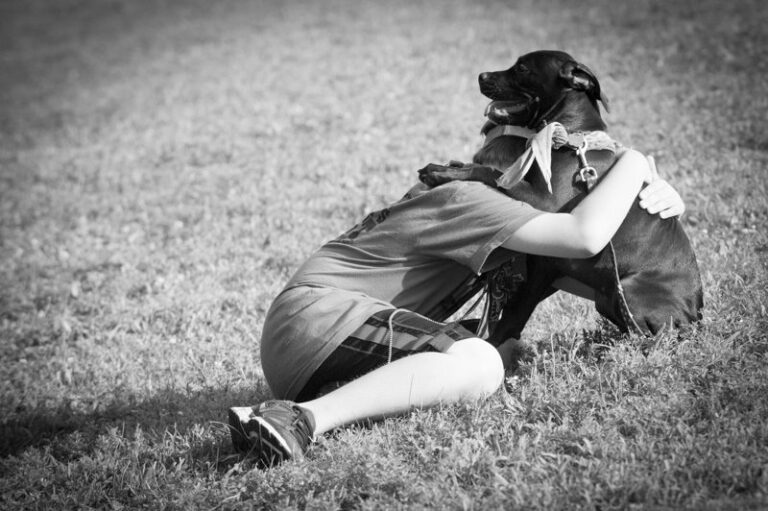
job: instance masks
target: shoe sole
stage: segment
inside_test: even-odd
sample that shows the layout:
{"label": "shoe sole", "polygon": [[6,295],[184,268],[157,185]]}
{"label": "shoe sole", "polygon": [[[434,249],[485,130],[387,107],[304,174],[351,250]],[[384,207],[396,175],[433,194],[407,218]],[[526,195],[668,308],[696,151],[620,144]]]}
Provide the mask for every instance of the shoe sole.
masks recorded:
{"label": "shoe sole", "polygon": [[[244,454],[247,453],[253,449],[253,443],[250,432],[245,428],[250,422],[251,415],[253,413],[251,408],[238,407],[228,409],[228,415],[232,444],[237,451]],[[240,413],[247,414],[244,416]]]}
{"label": "shoe sole", "polygon": [[[264,466],[272,466],[287,460],[293,459],[292,450],[283,437],[275,430],[273,426],[261,417],[253,416],[250,408],[230,408],[228,413],[232,440],[234,448],[244,454],[255,454]],[[245,419],[239,414],[237,410],[248,410],[248,415]]]}

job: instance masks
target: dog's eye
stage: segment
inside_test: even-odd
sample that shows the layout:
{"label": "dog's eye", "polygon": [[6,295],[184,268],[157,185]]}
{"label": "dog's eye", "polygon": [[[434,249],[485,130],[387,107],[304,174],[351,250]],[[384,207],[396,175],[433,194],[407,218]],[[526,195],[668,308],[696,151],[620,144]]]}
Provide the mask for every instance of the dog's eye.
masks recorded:
{"label": "dog's eye", "polygon": [[529,74],[530,71],[528,67],[522,64],[520,64],[516,66],[516,69],[519,74]]}

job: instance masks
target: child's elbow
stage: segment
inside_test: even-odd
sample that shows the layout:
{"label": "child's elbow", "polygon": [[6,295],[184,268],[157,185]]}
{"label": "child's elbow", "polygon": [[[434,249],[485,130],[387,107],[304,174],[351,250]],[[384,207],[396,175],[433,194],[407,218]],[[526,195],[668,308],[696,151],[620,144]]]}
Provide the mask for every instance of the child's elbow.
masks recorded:
{"label": "child's elbow", "polygon": [[563,231],[560,240],[561,245],[560,249],[563,254],[559,256],[576,259],[583,259],[590,258],[598,254],[606,245],[608,240],[601,236],[595,226],[578,222],[574,222],[569,228]]}
{"label": "child's elbow", "polygon": [[574,256],[576,258],[590,258],[600,253],[607,244],[607,241],[601,237],[593,234],[594,233],[581,233],[580,242],[576,248],[578,255]]}

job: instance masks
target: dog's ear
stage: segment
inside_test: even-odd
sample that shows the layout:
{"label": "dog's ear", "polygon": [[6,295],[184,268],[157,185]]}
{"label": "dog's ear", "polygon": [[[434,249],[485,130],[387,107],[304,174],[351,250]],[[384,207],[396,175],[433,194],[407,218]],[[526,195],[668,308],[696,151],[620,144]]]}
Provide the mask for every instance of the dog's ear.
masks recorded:
{"label": "dog's ear", "polygon": [[568,61],[561,66],[560,71],[560,78],[567,83],[569,87],[575,90],[585,91],[590,99],[594,101],[601,101],[607,113],[609,110],[607,97],[602,93],[599,82],[595,74],[586,66],[574,61]]}

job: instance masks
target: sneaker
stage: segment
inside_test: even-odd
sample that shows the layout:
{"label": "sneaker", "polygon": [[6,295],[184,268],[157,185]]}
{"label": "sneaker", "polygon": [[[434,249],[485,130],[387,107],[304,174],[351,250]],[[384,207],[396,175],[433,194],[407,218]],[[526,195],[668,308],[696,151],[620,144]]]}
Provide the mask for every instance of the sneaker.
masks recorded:
{"label": "sneaker", "polygon": [[244,454],[254,453],[264,466],[272,466],[287,460],[301,460],[313,439],[314,423],[311,413],[290,401],[272,400],[261,403],[258,407],[232,407],[228,411],[232,442],[236,450]]}

